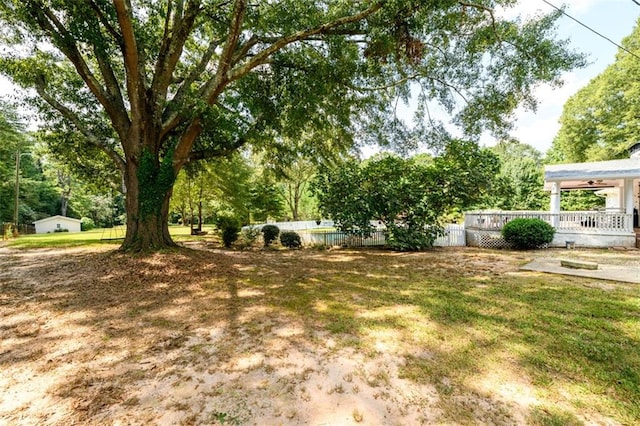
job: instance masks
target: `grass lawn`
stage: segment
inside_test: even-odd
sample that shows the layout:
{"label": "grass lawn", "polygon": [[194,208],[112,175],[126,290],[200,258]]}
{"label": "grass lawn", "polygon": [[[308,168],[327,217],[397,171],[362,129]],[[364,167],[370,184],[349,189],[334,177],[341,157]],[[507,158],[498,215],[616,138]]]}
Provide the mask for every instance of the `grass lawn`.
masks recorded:
{"label": "grass lawn", "polygon": [[[120,245],[126,231],[126,227],[122,226],[113,228],[95,229],[78,233],[51,233],[43,234],[21,235],[17,238],[7,240],[6,243],[9,247],[19,248],[75,247],[101,244]],[[176,242],[203,240],[203,236],[190,236],[190,227],[175,225],[171,225],[169,229],[172,236]],[[202,231],[208,231],[211,235],[214,231],[213,225],[204,225]]]}
{"label": "grass lawn", "polygon": [[[0,423],[249,424],[531,424],[535,425],[634,424],[640,423],[640,289],[635,285],[518,271],[518,267],[535,256],[567,256],[567,251],[520,252],[471,249],[439,249],[422,253],[398,253],[374,250],[229,251],[204,247],[134,257],[113,251],[113,245],[53,250],[26,250],[0,249],[0,372],[0,394],[12,396],[0,400]],[[638,252],[575,251],[569,255],[638,264]]]}

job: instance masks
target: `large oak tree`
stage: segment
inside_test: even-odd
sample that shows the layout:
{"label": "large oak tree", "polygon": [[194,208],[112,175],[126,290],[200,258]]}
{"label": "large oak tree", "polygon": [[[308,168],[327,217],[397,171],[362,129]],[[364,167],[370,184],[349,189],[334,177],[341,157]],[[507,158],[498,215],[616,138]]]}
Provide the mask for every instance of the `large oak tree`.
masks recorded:
{"label": "large oak tree", "polygon": [[[514,0],[270,0],[0,0],[3,51],[0,71],[25,88],[34,88],[42,121],[59,132],[72,130],[81,133],[87,146],[99,147],[121,173],[126,189],[127,231],[123,249],[139,250],[173,245],[167,226],[168,207],[176,174],[190,161],[227,154],[247,144],[268,144],[316,131],[333,134],[338,140],[350,144],[355,134],[382,135],[400,128],[391,115],[395,99],[408,97],[412,87],[420,88],[422,123],[434,124],[426,106],[438,101],[467,134],[476,135],[484,129],[500,132],[513,109],[522,102],[533,106],[532,88],[541,81],[558,84],[561,72],[578,64],[582,58],[566,50],[566,44],[553,40],[556,14],[525,21],[506,21],[493,9],[513,6]],[[82,149],[75,149],[69,156],[83,156]]]}

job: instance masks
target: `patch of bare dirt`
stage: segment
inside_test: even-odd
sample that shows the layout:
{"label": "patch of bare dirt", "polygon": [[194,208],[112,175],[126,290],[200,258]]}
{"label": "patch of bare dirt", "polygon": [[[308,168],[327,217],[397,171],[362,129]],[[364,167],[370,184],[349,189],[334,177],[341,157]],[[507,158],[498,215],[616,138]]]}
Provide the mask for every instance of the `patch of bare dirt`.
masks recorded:
{"label": "patch of bare dirt", "polygon": [[[365,337],[374,343],[365,346],[343,325],[336,321],[337,333],[327,331],[326,321],[316,314],[331,308],[331,301],[288,297],[288,291],[315,284],[320,289],[336,277],[353,286],[352,276],[364,274],[372,279],[396,281],[426,272],[451,278],[467,276],[481,281],[515,271],[530,255],[461,249],[412,254],[380,251],[338,251],[236,252],[201,248],[131,257],[108,248],[27,250],[0,249],[0,424],[241,424],[394,425],[447,423],[441,390],[446,384],[412,380],[402,373],[406,363],[432,359],[434,355],[411,344],[410,338],[396,335],[391,329],[377,329]],[[471,393],[451,395],[450,400],[469,410],[472,422],[506,424],[523,421],[525,408],[491,397],[481,387]],[[526,388],[515,390],[534,400]]]}

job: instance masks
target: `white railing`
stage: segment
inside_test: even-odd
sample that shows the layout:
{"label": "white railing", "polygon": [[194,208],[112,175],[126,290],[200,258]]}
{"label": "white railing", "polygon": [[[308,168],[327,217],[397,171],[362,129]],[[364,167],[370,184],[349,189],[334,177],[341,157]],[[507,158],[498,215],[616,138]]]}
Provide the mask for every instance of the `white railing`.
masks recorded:
{"label": "white railing", "polygon": [[516,218],[537,218],[545,221],[555,227],[557,231],[569,231],[589,233],[610,232],[620,233],[633,232],[633,215],[623,213],[583,211],[563,212],[556,214],[539,211],[477,211],[465,213],[465,228],[470,229],[499,231],[509,221]]}

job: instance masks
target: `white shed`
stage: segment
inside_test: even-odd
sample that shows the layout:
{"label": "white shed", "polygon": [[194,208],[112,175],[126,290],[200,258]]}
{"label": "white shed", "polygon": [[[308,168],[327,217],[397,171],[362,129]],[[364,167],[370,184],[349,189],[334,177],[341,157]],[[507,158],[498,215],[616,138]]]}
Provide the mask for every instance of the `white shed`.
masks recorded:
{"label": "white shed", "polygon": [[58,215],[50,217],[44,218],[34,222],[36,234],[51,233],[56,232],[56,230],[68,230],[68,232],[81,232],[81,220]]}

